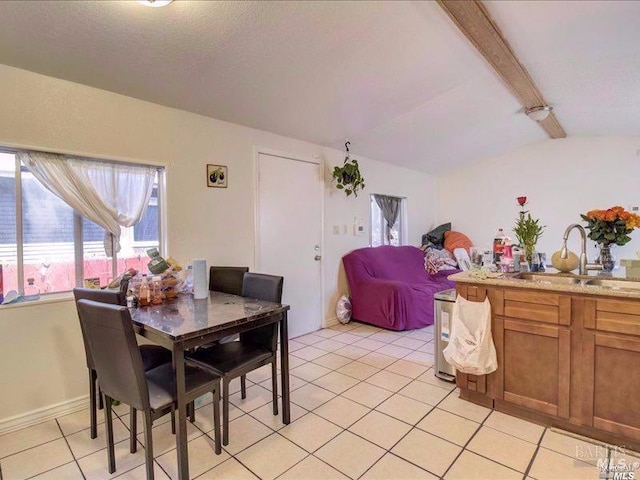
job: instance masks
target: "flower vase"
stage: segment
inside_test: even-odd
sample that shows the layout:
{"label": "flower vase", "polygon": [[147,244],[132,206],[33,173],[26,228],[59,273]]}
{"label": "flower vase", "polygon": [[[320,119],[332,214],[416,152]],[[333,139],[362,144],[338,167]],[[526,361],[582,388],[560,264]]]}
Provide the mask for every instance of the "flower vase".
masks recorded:
{"label": "flower vase", "polygon": [[526,259],[529,265],[529,270],[533,272],[537,272],[539,265],[537,261],[537,256],[535,250],[535,245],[525,244],[524,249]]}
{"label": "flower vase", "polygon": [[599,262],[602,266],[602,270],[605,272],[612,272],[615,267],[615,258],[612,251],[612,246],[604,244],[600,246],[600,251]]}

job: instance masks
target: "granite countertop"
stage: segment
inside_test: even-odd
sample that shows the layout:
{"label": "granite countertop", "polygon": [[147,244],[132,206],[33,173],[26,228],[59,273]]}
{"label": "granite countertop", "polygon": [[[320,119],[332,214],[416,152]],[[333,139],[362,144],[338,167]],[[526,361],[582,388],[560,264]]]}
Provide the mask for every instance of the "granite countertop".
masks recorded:
{"label": "granite countertop", "polygon": [[[485,272],[475,270],[450,275],[448,279],[455,282],[507,287],[532,289],[590,295],[636,299],[640,299],[640,280],[629,280],[621,276],[619,271],[612,275],[593,272],[589,275],[580,275],[555,272],[547,273],[531,273],[536,276],[536,280],[528,280],[519,278],[519,274],[509,274],[489,273],[485,276]],[[593,285],[588,283],[595,280],[610,280],[614,282],[615,286]],[[577,283],[553,283],[561,278],[574,278]]]}

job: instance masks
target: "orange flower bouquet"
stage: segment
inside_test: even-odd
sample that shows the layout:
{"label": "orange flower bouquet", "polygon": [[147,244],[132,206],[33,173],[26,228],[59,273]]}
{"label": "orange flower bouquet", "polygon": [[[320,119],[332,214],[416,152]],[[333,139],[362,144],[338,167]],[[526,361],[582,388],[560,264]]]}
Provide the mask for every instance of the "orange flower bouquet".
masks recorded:
{"label": "orange flower bouquet", "polygon": [[587,227],[589,231],[588,237],[592,240],[604,246],[615,245],[624,245],[632,239],[629,235],[635,228],[640,227],[640,216],[627,211],[620,206],[615,206],[605,210],[591,210],[585,214],[581,214],[582,219],[587,222]]}

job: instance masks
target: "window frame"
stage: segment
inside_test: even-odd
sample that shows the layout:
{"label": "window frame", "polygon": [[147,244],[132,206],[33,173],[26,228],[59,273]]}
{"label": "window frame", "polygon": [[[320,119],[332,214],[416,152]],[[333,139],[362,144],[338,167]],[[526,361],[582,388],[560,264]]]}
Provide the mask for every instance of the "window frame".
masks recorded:
{"label": "window frame", "polygon": [[407,205],[407,197],[378,193],[371,193],[369,196],[369,246],[374,247],[373,243],[374,237],[373,212],[372,207],[375,205],[378,210],[382,222],[380,227],[381,231],[381,237],[383,241],[379,246],[391,245],[389,243],[385,243],[385,229],[384,225],[385,221],[380,209],[375,201],[375,195],[381,195],[398,198],[401,200],[400,211],[397,222],[398,224],[398,246],[408,245],[408,228]]}
{"label": "window frame", "polygon": [[[14,173],[15,190],[16,238],[16,271],[18,290],[18,295],[24,295],[25,282],[24,265],[24,239],[22,174],[29,171],[17,158],[18,149],[0,146],[0,153],[14,155],[15,168]],[[165,166],[151,164],[140,162],[128,162],[83,156],[94,161],[115,164],[143,165],[156,167],[157,183],[158,231],[158,248],[162,256],[166,254],[166,197],[166,170]],[[82,287],[84,275],[84,246],[83,223],[84,217],[74,209],[73,214],[73,237],[75,280],[76,287]],[[111,258],[111,266],[112,278],[117,278],[118,256],[115,252]],[[40,294],[44,296],[63,293],[69,290],[65,290]],[[134,241],[132,245],[144,243]]]}

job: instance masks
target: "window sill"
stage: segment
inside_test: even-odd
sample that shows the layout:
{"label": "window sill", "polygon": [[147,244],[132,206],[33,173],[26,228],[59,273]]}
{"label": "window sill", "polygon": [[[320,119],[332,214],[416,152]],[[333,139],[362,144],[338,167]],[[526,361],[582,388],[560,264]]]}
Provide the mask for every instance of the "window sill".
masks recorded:
{"label": "window sill", "polygon": [[56,293],[44,295],[37,300],[6,304],[7,305],[0,305],[0,312],[11,309],[16,308],[22,308],[57,303],[65,302],[73,300],[73,292],[62,292],[60,293]]}

